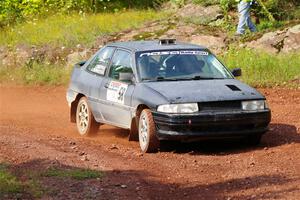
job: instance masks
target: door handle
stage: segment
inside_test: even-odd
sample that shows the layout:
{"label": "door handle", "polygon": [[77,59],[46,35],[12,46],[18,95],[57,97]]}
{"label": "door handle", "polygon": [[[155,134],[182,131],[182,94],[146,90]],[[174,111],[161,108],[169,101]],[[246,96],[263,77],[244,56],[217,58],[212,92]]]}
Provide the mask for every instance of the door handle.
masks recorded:
{"label": "door handle", "polygon": [[104,86],[105,88],[109,88],[109,84],[107,82]]}

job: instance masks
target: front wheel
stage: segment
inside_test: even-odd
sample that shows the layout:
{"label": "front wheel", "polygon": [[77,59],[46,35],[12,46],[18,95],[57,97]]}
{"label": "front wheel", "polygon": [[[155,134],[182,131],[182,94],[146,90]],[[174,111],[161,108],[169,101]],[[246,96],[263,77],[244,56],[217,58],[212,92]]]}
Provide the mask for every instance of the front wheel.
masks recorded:
{"label": "front wheel", "polygon": [[247,141],[246,141],[248,145],[254,146],[259,145],[260,141],[261,143],[262,134],[258,133],[260,134],[257,134],[251,135],[247,137]]}
{"label": "front wheel", "polygon": [[89,136],[94,134],[98,131],[100,123],[96,122],[90,109],[87,102],[87,98],[86,97],[82,97],[79,101],[77,106],[76,115],[76,119],[77,129],[80,135],[85,136]]}
{"label": "front wheel", "polygon": [[151,111],[148,109],[144,109],[141,114],[139,120],[139,126],[138,130],[139,134],[139,142],[142,152],[147,153],[156,152],[158,149],[160,144],[158,139],[156,136],[156,130],[155,125]]}

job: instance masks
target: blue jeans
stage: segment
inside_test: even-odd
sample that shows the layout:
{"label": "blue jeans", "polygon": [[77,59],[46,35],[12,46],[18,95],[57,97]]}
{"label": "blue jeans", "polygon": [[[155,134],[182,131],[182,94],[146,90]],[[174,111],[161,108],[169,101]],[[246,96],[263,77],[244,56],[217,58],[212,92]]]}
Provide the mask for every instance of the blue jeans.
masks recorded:
{"label": "blue jeans", "polygon": [[239,21],[237,29],[237,34],[244,34],[245,32],[246,26],[248,26],[251,32],[256,32],[256,28],[252,21],[251,20],[250,13],[251,3],[249,2],[244,2],[243,0],[238,4],[239,20]]}

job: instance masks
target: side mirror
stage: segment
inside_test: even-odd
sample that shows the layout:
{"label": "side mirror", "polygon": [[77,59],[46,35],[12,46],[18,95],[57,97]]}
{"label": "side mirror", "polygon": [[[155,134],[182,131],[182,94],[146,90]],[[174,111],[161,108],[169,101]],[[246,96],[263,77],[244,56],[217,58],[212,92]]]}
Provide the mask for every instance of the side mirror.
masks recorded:
{"label": "side mirror", "polygon": [[81,68],[79,67],[81,67],[87,62],[85,61],[81,61],[77,63],[76,62],[75,67]]}
{"label": "side mirror", "polygon": [[120,72],[119,75],[119,79],[120,81],[129,82],[133,82],[134,77],[133,73],[129,72]]}
{"label": "side mirror", "polygon": [[239,68],[234,68],[231,72],[234,76],[235,77],[241,76],[242,74],[242,70]]}

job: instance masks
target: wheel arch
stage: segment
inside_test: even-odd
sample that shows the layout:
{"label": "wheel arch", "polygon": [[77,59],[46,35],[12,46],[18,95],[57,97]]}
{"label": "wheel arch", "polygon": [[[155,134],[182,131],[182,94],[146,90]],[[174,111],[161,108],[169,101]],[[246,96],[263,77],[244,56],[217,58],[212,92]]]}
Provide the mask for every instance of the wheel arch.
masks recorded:
{"label": "wheel arch", "polygon": [[145,109],[150,109],[150,107],[145,104],[139,104],[136,109],[135,112],[135,114],[133,118],[132,118],[130,130],[129,136],[129,140],[132,141],[138,141],[138,134],[139,118],[140,116],[142,111]]}
{"label": "wheel arch", "polygon": [[80,99],[81,98],[85,96],[86,95],[84,95],[80,93],[78,93],[75,99],[71,104],[70,111],[70,121],[74,123],[76,123],[76,112],[78,103]]}

